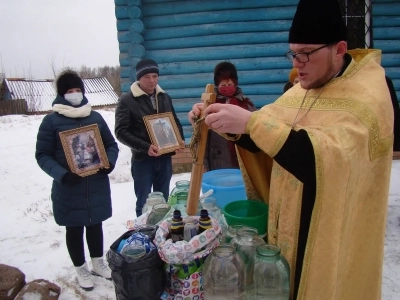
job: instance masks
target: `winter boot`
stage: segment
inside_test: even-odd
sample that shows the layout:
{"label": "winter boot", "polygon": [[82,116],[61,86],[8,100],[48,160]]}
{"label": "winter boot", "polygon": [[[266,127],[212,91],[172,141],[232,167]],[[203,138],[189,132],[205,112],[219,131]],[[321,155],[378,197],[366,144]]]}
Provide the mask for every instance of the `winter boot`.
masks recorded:
{"label": "winter boot", "polygon": [[93,264],[92,274],[96,276],[100,276],[108,280],[111,280],[111,270],[108,265],[104,260],[103,257],[98,257],[100,258],[92,258],[92,266]]}
{"label": "winter boot", "polygon": [[94,286],[94,283],[92,279],[92,275],[90,271],[89,270],[87,263],[85,262],[82,266],[78,267],[75,267],[77,273],[77,277],[79,284],[82,289],[86,291],[90,291],[93,290]]}

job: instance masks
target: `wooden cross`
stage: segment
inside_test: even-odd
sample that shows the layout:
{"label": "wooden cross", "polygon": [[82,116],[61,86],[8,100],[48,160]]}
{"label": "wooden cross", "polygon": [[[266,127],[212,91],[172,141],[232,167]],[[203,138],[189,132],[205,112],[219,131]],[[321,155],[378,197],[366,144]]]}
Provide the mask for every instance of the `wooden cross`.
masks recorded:
{"label": "wooden cross", "polygon": [[190,185],[187,202],[187,207],[186,209],[187,215],[195,215],[197,212],[203,173],[204,169],[203,162],[204,164],[204,156],[206,148],[208,132],[208,126],[204,122],[205,114],[204,116],[204,111],[207,106],[215,102],[216,98],[216,94],[214,92],[214,84],[207,84],[205,91],[202,95],[203,109],[199,117],[202,121],[195,124],[194,134],[192,136],[191,147],[194,147],[196,144],[195,154],[192,152],[193,161],[191,174]]}

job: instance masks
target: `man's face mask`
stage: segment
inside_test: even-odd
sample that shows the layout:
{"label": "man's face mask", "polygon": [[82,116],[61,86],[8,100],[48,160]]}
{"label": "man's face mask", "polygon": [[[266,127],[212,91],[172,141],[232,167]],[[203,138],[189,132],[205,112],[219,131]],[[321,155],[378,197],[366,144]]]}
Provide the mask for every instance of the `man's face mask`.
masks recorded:
{"label": "man's face mask", "polygon": [[64,98],[73,105],[75,106],[80,104],[82,102],[83,98],[83,96],[82,92],[75,92],[73,93],[69,93],[64,95]]}
{"label": "man's face mask", "polygon": [[234,95],[236,90],[236,86],[222,86],[218,88],[219,93],[224,96],[228,96],[229,97]]}

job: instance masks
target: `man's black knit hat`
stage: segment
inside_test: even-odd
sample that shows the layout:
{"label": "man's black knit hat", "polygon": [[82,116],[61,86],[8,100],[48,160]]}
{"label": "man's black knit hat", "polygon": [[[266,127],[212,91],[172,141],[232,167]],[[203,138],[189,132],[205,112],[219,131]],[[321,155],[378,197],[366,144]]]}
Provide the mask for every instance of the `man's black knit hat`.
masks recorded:
{"label": "man's black knit hat", "polygon": [[234,81],[235,85],[238,85],[238,77],[236,68],[234,64],[225,61],[218,64],[216,66],[214,70],[214,83],[217,87],[218,86],[221,80],[227,79],[231,79]]}
{"label": "man's black knit hat", "polygon": [[65,93],[70,89],[76,88],[80,88],[82,90],[82,94],[85,94],[85,90],[84,85],[82,80],[76,72],[72,70],[64,70],[59,76],[56,81],[56,84],[57,94],[63,97],[64,97]]}
{"label": "man's black knit hat", "polygon": [[146,74],[153,73],[157,73],[158,76],[159,74],[159,69],[157,64],[154,60],[148,59],[144,59],[140,61],[139,61],[136,66],[136,77],[138,81],[142,76],[143,76]]}
{"label": "man's black knit hat", "polygon": [[300,0],[289,32],[289,43],[300,44],[329,44],[341,41],[347,41],[347,33],[346,26],[341,15],[340,7],[337,0]]}

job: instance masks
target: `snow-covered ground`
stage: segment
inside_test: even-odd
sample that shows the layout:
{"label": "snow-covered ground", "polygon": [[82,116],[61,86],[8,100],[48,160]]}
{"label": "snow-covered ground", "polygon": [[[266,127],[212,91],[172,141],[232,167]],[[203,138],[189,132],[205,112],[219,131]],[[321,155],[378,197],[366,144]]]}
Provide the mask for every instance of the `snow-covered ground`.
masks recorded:
{"label": "snow-covered ground", "polygon": [[[115,299],[113,283],[99,277],[94,278],[96,286],[92,292],[85,292],[78,288],[75,278],[75,271],[68,254],[65,243],[65,228],[57,225],[54,221],[51,211],[50,189],[52,179],[39,168],[34,157],[37,131],[43,116],[17,116],[0,116],[0,259],[0,263],[17,267],[25,273],[27,282],[42,278],[58,284],[62,289],[60,300],[84,299]],[[126,231],[126,221],[135,217],[135,206],[136,198],[134,192],[132,179],[130,173],[130,150],[119,143],[121,152],[115,169],[110,175],[113,203],[113,217],[103,223],[104,233],[104,251],[106,252],[111,244]],[[393,161],[385,246],[385,254],[382,299],[387,300],[400,300],[400,161]],[[102,114],[112,131],[114,127],[114,110],[100,110]],[[171,190],[175,185],[176,180],[190,179],[190,173],[173,175],[171,183]],[[86,248],[86,258],[90,257]]]}

